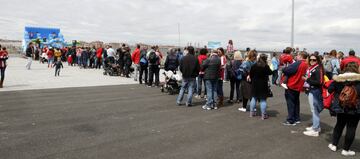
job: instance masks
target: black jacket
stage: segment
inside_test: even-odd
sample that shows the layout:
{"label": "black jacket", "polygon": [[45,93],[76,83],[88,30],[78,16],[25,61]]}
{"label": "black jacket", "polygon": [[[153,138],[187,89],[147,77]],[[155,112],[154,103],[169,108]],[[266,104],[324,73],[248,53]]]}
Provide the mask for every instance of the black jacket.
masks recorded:
{"label": "black jacket", "polygon": [[263,67],[258,65],[259,64],[254,64],[251,68],[250,72],[251,84],[251,96],[254,97],[262,99],[266,99],[268,97],[269,93],[269,84],[268,86],[269,77],[272,73],[271,69],[270,68],[267,64]]}
{"label": "black jacket", "polygon": [[310,86],[311,89],[318,89],[322,87],[323,81],[323,74],[321,68],[322,70],[321,66],[316,67],[315,69],[311,70],[310,75],[310,76],[306,81]]}
{"label": "black jacket", "polygon": [[202,67],[202,71],[203,69],[205,73],[204,78],[206,80],[218,80],[220,78],[220,74],[221,62],[220,57],[216,55],[212,55],[212,56],[204,61],[203,62]]}
{"label": "black jacket", "polygon": [[34,49],[32,47],[28,47],[26,50],[26,57],[32,57],[33,52],[34,54]]}
{"label": "black jacket", "polygon": [[172,54],[168,55],[165,62],[165,66],[164,67],[165,71],[169,71],[169,70],[173,71],[177,70],[177,69],[179,65],[179,61],[176,55],[170,55]]}
{"label": "black jacket", "polygon": [[[331,110],[338,114],[339,113],[352,114],[352,115],[356,114],[360,114],[360,74],[350,73],[343,73],[345,74],[341,74],[338,76],[334,76],[333,78],[334,82],[329,86],[328,91],[329,93],[333,93],[334,91],[334,98],[331,105]],[[353,84],[355,87],[357,94],[358,103],[356,107],[357,108],[352,108],[352,109],[344,107],[341,106],[339,100],[339,96],[343,88],[349,84]]]}
{"label": "black jacket", "polygon": [[182,73],[183,78],[196,78],[198,75],[200,68],[197,58],[193,55],[191,54],[187,54],[187,55],[183,57],[180,63],[180,70]]}

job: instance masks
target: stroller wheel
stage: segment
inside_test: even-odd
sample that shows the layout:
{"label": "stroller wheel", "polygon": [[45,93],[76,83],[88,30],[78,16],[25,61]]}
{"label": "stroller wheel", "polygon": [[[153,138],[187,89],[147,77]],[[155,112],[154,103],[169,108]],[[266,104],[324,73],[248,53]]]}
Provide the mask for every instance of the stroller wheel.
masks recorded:
{"label": "stroller wheel", "polygon": [[103,72],[103,75],[107,75],[107,73],[105,72]]}

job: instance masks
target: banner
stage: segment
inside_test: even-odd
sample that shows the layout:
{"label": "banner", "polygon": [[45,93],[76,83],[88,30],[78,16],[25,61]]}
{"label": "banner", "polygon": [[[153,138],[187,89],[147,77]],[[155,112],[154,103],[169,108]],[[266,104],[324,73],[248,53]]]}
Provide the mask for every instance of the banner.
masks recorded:
{"label": "banner", "polygon": [[209,41],[208,44],[207,48],[208,47],[210,49],[216,49],[220,47],[221,47],[221,42],[219,42]]}

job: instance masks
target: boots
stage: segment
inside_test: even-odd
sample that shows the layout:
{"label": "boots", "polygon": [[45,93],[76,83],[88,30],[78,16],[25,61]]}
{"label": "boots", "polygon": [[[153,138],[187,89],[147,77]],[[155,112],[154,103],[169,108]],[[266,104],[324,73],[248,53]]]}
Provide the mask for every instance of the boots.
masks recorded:
{"label": "boots", "polygon": [[219,96],[218,99],[218,105],[216,106],[221,107],[223,107],[224,106],[223,101],[224,101],[224,97],[223,96]]}
{"label": "boots", "polygon": [[3,88],[3,82],[4,81],[0,80],[0,88]]}

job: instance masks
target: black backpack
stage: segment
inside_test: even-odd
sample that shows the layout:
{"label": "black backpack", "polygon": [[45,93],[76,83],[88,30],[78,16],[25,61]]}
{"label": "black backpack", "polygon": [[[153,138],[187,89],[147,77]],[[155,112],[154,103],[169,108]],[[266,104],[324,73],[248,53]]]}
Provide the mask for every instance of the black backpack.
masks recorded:
{"label": "black backpack", "polygon": [[149,63],[153,65],[157,64],[158,61],[158,57],[155,52],[151,52],[149,55]]}

